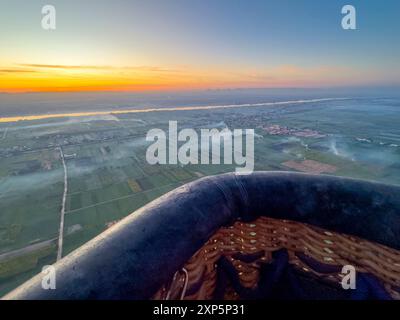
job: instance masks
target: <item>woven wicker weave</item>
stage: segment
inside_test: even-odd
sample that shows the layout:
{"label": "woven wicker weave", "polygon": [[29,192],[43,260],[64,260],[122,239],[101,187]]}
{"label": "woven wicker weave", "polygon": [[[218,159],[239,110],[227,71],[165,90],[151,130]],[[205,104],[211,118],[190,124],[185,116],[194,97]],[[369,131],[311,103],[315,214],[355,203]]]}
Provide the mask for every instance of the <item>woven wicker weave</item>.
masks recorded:
{"label": "woven wicker weave", "polygon": [[[154,299],[188,299],[192,300],[201,299],[212,299],[215,290],[217,278],[216,263],[222,255],[229,259],[237,270],[242,286],[249,288],[256,288],[259,278],[260,263],[270,261],[273,252],[283,248],[288,250],[289,262],[297,269],[315,276],[324,281],[338,284],[342,281],[340,272],[320,274],[297,257],[299,252],[321,263],[334,266],[353,265],[358,272],[366,272],[375,276],[381,281],[389,294],[395,299],[400,299],[400,294],[397,290],[400,286],[400,252],[390,248],[355,237],[331,232],[312,226],[296,222],[262,217],[251,223],[236,222],[233,226],[221,229],[187,262],[182,270],[177,271],[169,283],[165,285],[155,294]],[[234,258],[236,253],[247,254],[259,254],[259,258],[249,264]],[[235,299],[239,298],[232,288],[226,290],[224,298],[229,299]]]}

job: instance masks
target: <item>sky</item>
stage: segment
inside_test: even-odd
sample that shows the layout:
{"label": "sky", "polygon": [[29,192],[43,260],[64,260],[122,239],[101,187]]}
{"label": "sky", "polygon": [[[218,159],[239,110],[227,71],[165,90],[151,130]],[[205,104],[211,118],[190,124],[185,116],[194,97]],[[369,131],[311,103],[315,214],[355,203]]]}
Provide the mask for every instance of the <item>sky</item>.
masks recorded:
{"label": "sky", "polygon": [[[116,0],[112,1],[98,0],[48,0],[44,1],[0,0],[0,92],[73,91],[148,91],[238,88],[288,88],[370,86],[400,86],[400,18],[400,1],[394,0],[343,0],[285,0]],[[344,30],[341,26],[341,8],[347,4],[354,5],[357,15],[357,30]],[[48,3],[56,7],[56,30],[45,30],[41,27],[42,7]]]}

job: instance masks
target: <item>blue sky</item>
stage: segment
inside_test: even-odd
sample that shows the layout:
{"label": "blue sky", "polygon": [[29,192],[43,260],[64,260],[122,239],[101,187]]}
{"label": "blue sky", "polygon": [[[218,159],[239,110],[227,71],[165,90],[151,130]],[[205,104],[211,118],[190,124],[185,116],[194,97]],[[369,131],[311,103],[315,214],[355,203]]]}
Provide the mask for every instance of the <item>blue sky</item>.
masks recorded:
{"label": "blue sky", "polygon": [[[261,79],[277,79],[279,71],[284,75],[279,83],[284,83],[291,74],[295,74],[300,82],[303,78],[299,74],[308,72],[315,77],[319,74],[324,84],[363,84],[367,77],[372,84],[400,84],[400,45],[398,40],[400,32],[400,1],[390,0],[347,1],[287,0],[272,1],[264,0],[182,0],[110,1],[100,0],[74,1],[40,1],[2,0],[0,14],[0,37],[4,46],[0,53],[0,68],[9,68],[23,64],[86,65],[111,66],[146,66],[169,69],[185,69],[194,78],[203,79],[209,75],[210,79],[218,78],[216,72],[231,73],[238,85],[240,75],[248,76],[252,74]],[[43,4],[53,4],[57,10],[57,30],[50,32],[43,31],[40,26],[40,11]],[[357,11],[357,30],[342,30],[341,25],[341,7],[346,4],[353,4]],[[322,72],[347,73],[347,77],[331,79]],[[229,82],[223,77],[215,83]],[[289,65],[298,71],[288,70]],[[242,80],[245,84],[251,80]]]}

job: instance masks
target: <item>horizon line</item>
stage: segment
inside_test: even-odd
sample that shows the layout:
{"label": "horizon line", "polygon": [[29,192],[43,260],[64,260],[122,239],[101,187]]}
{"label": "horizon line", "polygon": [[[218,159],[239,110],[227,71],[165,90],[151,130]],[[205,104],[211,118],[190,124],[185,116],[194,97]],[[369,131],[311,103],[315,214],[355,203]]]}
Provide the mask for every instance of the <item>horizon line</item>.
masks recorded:
{"label": "horizon line", "polygon": [[36,90],[18,91],[0,91],[0,94],[19,95],[27,94],[58,93],[64,94],[65,93],[166,93],[170,92],[173,93],[196,92],[223,91],[265,90],[327,90],[350,89],[367,89],[371,88],[382,89],[395,89],[400,88],[400,84],[381,84],[377,85],[370,84],[366,85],[321,86],[300,86],[278,87],[235,87],[229,88],[225,87],[205,88],[196,88],[178,89],[164,88],[166,89],[130,90],[117,89],[113,90],[46,90],[40,91]]}
{"label": "horizon line", "polygon": [[273,106],[277,105],[300,104],[307,103],[342,100],[348,100],[353,98],[345,97],[338,98],[329,97],[331,98],[308,99],[294,100],[280,101],[256,103],[219,105],[193,106],[155,108],[141,109],[122,109],[116,110],[94,111],[81,112],[63,113],[44,114],[38,115],[26,115],[20,116],[0,117],[0,123],[13,123],[21,121],[27,121],[58,118],[94,116],[101,115],[113,115],[120,114],[139,113],[160,112],[183,111],[203,110],[218,109],[224,109],[235,108],[252,107]]}

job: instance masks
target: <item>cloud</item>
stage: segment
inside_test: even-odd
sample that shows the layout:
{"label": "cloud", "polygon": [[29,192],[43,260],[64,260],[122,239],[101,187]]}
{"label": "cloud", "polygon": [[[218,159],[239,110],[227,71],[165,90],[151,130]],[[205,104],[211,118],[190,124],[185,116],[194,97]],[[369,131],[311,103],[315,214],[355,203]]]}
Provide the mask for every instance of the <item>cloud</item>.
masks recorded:
{"label": "cloud", "polygon": [[157,66],[133,66],[117,67],[113,66],[95,65],[74,65],[42,64],[17,64],[18,66],[23,67],[45,69],[57,69],[76,70],[80,70],[84,69],[89,70],[89,69],[94,70],[125,70],[136,71],[157,72],[179,72],[182,70],[176,69],[168,68]]}
{"label": "cloud", "polygon": [[104,66],[84,65],[61,65],[41,64],[19,64],[17,65],[23,67],[38,68],[57,69],[109,69],[113,67]]}
{"label": "cloud", "polygon": [[183,70],[177,69],[167,68],[156,66],[138,66],[136,67],[127,67],[127,69],[134,70],[146,71],[151,72],[180,72]]}
{"label": "cloud", "polygon": [[348,74],[352,74],[350,68],[346,68],[341,66],[335,66],[323,65],[306,67],[294,65],[287,64],[270,67],[265,67],[263,68],[246,70],[242,72],[237,72],[233,74],[240,82],[256,83],[262,85],[294,85],[309,84],[313,83],[317,84],[322,81],[328,79],[332,81],[337,80],[345,79]]}
{"label": "cloud", "polygon": [[27,73],[36,72],[35,70],[27,69],[0,69],[0,73]]}

